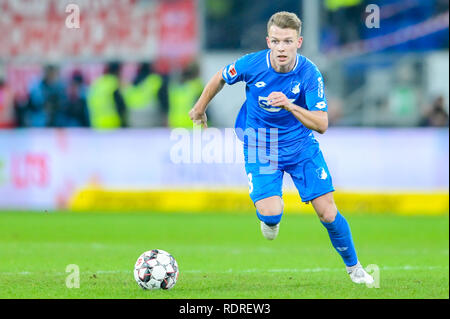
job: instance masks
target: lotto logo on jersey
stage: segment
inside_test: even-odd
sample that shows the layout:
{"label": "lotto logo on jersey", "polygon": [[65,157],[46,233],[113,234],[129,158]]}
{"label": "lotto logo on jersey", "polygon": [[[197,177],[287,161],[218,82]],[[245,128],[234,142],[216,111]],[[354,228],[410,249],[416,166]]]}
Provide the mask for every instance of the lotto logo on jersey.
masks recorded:
{"label": "lotto logo on jersey", "polygon": [[232,77],[233,77],[237,75],[237,70],[236,72],[235,65],[233,64],[229,67],[228,74]]}
{"label": "lotto logo on jersey", "polygon": [[322,109],[326,107],[326,103],[323,101],[316,103],[315,107],[319,109]]}

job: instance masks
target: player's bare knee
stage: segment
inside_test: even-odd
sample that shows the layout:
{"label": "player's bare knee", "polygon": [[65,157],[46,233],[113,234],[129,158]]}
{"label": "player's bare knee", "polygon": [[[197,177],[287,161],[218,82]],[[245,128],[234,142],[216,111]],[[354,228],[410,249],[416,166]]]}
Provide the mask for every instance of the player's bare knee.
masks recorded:
{"label": "player's bare knee", "polygon": [[260,214],[263,215],[267,216],[278,215],[282,213],[283,211],[281,204],[279,207],[267,206],[261,206],[257,209]]}
{"label": "player's bare knee", "polygon": [[319,218],[322,222],[330,223],[334,221],[337,214],[337,208],[333,198],[332,193],[328,193],[326,194],[316,198],[311,201],[316,212]]}
{"label": "player's bare knee", "polygon": [[258,201],[255,205],[256,207],[258,212],[262,215],[269,216],[282,214],[284,205],[282,198],[277,196],[275,197],[276,196],[268,198]]}
{"label": "player's bare knee", "polygon": [[336,209],[335,205],[328,205],[328,206],[324,208],[319,211],[317,211],[318,216],[321,221],[326,223],[330,223],[334,221],[336,217],[337,213],[337,209]]}
{"label": "player's bare knee", "polygon": [[334,221],[337,214],[337,210],[336,206],[333,201],[322,201],[319,205],[315,205],[314,207],[319,218],[322,222],[330,223]]}
{"label": "player's bare knee", "polygon": [[335,220],[336,214],[337,213],[328,212],[324,214],[320,216],[319,215],[320,220],[326,223],[331,223]]}

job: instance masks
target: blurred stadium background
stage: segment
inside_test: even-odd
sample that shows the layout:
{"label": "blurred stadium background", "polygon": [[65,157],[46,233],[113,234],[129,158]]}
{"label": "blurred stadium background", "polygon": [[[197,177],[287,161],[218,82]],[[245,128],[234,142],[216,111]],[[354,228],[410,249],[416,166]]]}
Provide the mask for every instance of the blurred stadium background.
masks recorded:
{"label": "blurred stadium background", "polygon": [[[345,212],[448,215],[449,36],[449,3],[445,0],[328,0],[230,1],[214,0],[109,0],[95,1],[73,0],[0,0],[0,28],[5,31],[0,40],[0,210],[61,211],[149,211],[186,212],[219,211],[249,212],[254,210],[249,198],[241,151],[230,129],[245,97],[243,84],[227,86],[213,101],[208,111],[209,125],[218,129],[199,135],[190,132],[188,140],[170,130],[176,128],[193,128],[187,114],[209,78],[222,67],[244,54],[265,48],[266,22],[273,13],[280,10],[296,12],[303,21],[304,44],[300,52],[317,64],[324,76],[329,109],[330,127],[325,135],[317,136],[333,176],[338,206]],[[290,180],[286,175],[286,212],[312,213],[311,207],[300,202]],[[178,157],[180,149],[188,152],[188,158]]]}

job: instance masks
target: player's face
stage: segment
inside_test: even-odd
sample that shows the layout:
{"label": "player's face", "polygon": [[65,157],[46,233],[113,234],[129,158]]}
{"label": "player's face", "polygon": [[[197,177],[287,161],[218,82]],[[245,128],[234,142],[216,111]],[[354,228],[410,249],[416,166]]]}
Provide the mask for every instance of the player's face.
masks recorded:
{"label": "player's face", "polygon": [[285,28],[281,28],[273,25],[269,28],[268,37],[266,38],[268,47],[271,49],[271,60],[272,66],[276,71],[283,72],[287,72],[291,70],[295,64],[297,51],[301,46],[303,38],[299,36],[297,31],[293,29]]}

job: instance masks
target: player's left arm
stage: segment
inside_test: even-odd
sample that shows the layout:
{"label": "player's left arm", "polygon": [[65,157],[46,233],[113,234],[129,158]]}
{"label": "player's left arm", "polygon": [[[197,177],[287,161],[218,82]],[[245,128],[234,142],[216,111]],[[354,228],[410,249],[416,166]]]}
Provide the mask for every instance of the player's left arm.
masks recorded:
{"label": "player's left arm", "polygon": [[317,110],[311,111],[301,107],[289,101],[285,94],[281,92],[272,92],[268,97],[268,103],[273,106],[276,106],[284,109],[292,113],[304,126],[321,134],[325,133],[328,127],[328,113],[324,111]]}

